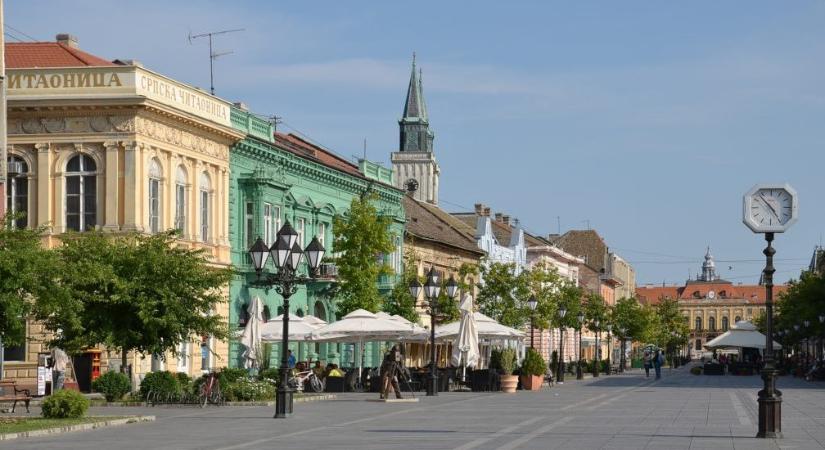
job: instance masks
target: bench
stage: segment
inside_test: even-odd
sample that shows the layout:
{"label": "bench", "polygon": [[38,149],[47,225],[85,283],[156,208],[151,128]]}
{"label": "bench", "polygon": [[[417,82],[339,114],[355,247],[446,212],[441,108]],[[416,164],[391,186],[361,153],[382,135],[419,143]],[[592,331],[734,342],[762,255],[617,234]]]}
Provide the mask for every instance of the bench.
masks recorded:
{"label": "bench", "polygon": [[24,402],[26,407],[27,413],[30,412],[29,405],[32,398],[29,389],[18,388],[16,380],[0,380],[0,402],[13,402],[12,413],[14,413],[18,402]]}

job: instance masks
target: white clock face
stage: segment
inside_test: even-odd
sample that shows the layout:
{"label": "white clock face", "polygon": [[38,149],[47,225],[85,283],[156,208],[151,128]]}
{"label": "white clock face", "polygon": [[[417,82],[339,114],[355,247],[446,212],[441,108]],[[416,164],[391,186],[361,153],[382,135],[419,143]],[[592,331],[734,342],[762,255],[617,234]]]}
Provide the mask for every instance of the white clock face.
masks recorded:
{"label": "white clock face", "polygon": [[796,192],[789,185],[777,185],[757,185],[746,194],[744,200],[743,222],[756,233],[783,232],[797,220],[797,206],[798,202]]}
{"label": "white clock face", "polygon": [[709,290],[707,297],[712,300],[713,299],[715,298],[715,292],[711,290],[710,292]]}

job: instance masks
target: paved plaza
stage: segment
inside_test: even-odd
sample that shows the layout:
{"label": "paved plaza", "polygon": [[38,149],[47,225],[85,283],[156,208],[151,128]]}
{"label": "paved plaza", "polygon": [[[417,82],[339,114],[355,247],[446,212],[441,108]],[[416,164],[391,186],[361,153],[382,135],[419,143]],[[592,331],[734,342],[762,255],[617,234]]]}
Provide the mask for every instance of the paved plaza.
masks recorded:
{"label": "paved plaza", "polygon": [[157,416],[156,422],[40,438],[21,439],[0,444],[3,449],[98,449],[137,450],[188,449],[230,450],[287,448],[292,449],[574,449],[823,449],[825,442],[825,385],[782,377],[778,383],[783,392],[783,440],[756,440],[756,393],[762,381],[758,377],[692,376],[684,368],[671,371],[665,368],[663,380],[646,379],[640,372],[567,383],[539,392],[519,392],[515,394],[458,392],[443,394],[435,398],[421,398],[420,403],[386,404],[365,401],[370,394],[343,394],[337,400],[296,404],[296,414],[288,420],[272,420],[272,408],[257,407],[189,408],[93,408],[92,414],[149,414]]}

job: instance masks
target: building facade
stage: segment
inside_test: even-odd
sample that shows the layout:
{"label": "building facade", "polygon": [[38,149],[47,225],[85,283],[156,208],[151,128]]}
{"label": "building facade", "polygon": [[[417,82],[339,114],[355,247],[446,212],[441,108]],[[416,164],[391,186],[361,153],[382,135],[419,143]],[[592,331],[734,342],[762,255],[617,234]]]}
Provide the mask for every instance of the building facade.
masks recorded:
{"label": "building facade", "polygon": [[402,117],[399,121],[400,132],[399,141],[399,151],[391,153],[391,161],[395,176],[395,185],[399,188],[413,193],[415,199],[437,205],[439,184],[440,168],[436,160],[433,150],[434,133],[429,129],[429,118],[423,92],[423,84],[420,71],[416,72],[416,64],[414,55],[406,100]]}
{"label": "building facade", "polygon": [[509,215],[498,213],[491,217],[491,208],[479,203],[474,205],[474,211],[454,213],[452,215],[474,229],[477,246],[486,253],[485,264],[499,263],[504,264],[513,264],[515,273],[518,274],[528,267],[527,248],[525,241],[525,234],[517,220],[511,220]]}
{"label": "building facade", "polygon": [[[214,265],[230,265],[228,211],[229,147],[243,136],[231,127],[229,103],[147,69],[134,62],[108,61],[80,50],[74,37],[59,34],[56,42],[6,43],[9,124],[9,188],[5,199],[10,211],[23,213],[16,226],[46,226],[45,245],[55,246],[64,232],[97,229],[109,231],[153,233],[173,229],[181,229],[180,245],[205,249]],[[136,383],[140,375],[158,365],[192,374],[221,365],[227,356],[227,345],[207,337],[192,336],[191,341],[178,349],[179,357],[156,358],[132,354],[129,360]],[[36,381],[38,356],[49,351],[44,344],[46,337],[37,323],[29,323],[27,345],[6,352],[5,376],[27,383]],[[85,365],[88,358],[107,364],[106,349],[79,356],[78,365]],[[119,358],[111,358],[111,364],[119,364]],[[215,312],[226,316],[225,309]]]}
{"label": "building facade", "polygon": [[[283,313],[283,299],[272,289],[264,289],[253,285],[256,275],[247,251],[259,236],[272,245],[280,227],[288,221],[299,235],[298,243],[304,249],[316,235],[327,252],[320,269],[320,279],[300,288],[290,299],[290,312],[299,316],[310,314],[329,322],[336,321],[335,267],[331,260],[335,252],[333,245],[333,219],[337,216],[346,215],[353,199],[371,192],[378,195],[377,207],[381,214],[392,217],[391,231],[396,243],[396,251],[383,257],[397,273],[401,271],[403,225],[405,220],[402,202],[403,192],[393,187],[393,171],[363,160],[356,165],[295,135],[276,133],[272,125],[240,107],[232,107],[231,112],[232,125],[246,136],[232,148],[230,157],[229,202],[229,232],[233,265],[238,271],[230,286],[230,326],[235,329],[243,328],[248,316],[247,309],[253,297],[259,297],[266,305],[265,316],[274,317]],[[357,357],[350,347],[342,344],[292,343],[291,348],[299,360],[309,359],[348,365],[353,364]],[[242,366],[240,344],[233,342],[230,354],[230,366]],[[366,362],[375,364],[379,357],[377,346],[366,346]],[[271,367],[277,367],[280,360],[280,345],[273,345],[269,355]],[[394,278],[381,279],[381,288],[388,290],[394,283]]]}
{"label": "building facade", "polygon": [[[692,279],[688,279],[684,285],[658,286],[649,285],[638,287],[636,291],[640,303],[656,305],[663,300],[676,300],[682,313],[688,321],[690,329],[689,354],[698,358],[703,351],[703,345],[723,333],[740,320],[752,321],[765,311],[765,287],[759,284],[753,285],[735,284],[720,277],[717,273],[714,257],[708,248],[703,261],[701,274]],[[774,288],[774,299],[787,289],[787,285],[776,284]]]}

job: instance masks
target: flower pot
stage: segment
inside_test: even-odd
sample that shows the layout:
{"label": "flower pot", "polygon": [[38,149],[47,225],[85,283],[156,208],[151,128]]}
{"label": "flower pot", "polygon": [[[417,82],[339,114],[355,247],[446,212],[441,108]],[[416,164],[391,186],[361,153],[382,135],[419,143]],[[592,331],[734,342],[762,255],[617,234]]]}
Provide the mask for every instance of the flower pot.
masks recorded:
{"label": "flower pot", "polygon": [[531,375],[522,375],[521,378],[522,387],[526,390],[536,391],[540,390],[543,380],[543,376]]}
{"label": "flower pot", "polygon": [[514,375],[501,375],[500,380],[501,390],[506,393],[515,393],[518,383],[518,376]]}

